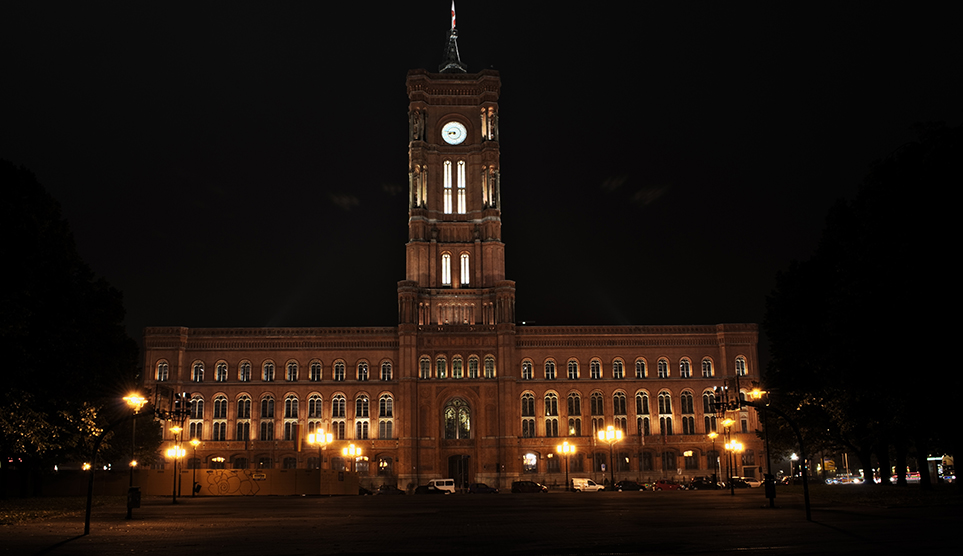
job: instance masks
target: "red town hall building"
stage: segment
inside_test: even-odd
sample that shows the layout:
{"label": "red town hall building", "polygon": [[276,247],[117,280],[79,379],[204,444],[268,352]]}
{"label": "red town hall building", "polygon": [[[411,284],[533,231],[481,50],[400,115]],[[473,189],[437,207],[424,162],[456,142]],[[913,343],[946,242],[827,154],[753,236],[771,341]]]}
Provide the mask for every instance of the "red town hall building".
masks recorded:
{"label": "red town hall building", "polygon": [[[188,402],[182,437],[200,440],[187,467],[237,469],[357,469],[363,486],[425,484],[430,478],[454,478],[460,488],[477,481],[504,488],[521,478],[562,485],[567,471],[555,449],[565,440],[577,449],[567,468],[571,475],[649,481],[726,473],[722,418],[714,409],[714,388],[724,385],[743,396],[759,380],[756,324],[672,326],[528,326],[515,323],[515,285],[505,274],[505,247],[501,237],[498,103],[501,79],[495,70],[467,73],[459,57],[453,28],[439,73],[412,69],[406,78],[409,101],[409,237],[406,247],[406,277],[398,283],[398,327],[344,328],[147,328],[145,334],[147,385],[162,406],[176,393]],[[755,432],[760,425],[753,410],[730,411],[732,436],[747,448],[736,459],[735,475],[761,475],[762,447]],[[306,443],[307,435],[323,429],[335,438],[323,453]],[[594,434],[610,425],[622,430],[625,437],[611,448]],[[364,456],[352,463],[341,456],[341,447],[354,443]]]}

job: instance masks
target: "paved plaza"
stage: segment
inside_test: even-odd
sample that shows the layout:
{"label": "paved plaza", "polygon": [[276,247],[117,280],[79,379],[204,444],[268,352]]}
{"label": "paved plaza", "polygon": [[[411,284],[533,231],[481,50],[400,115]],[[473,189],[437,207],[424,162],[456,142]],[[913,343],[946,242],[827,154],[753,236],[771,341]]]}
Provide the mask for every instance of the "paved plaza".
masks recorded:
{"label": "paved plaza", "polygon": [[787,495],[777,500],[777,508],[771,510],[759,489],[735,492],[629,492],[419,496],[283,497],[232,497],[184,498],[174,506],[169,498],[147,498],[128,522],[121,504],[95,507],[90,535],[83,537],[83,514],[0,527],[0,553],[23,555],[217,554],[246,555],[329,554],[417,554],[446,552],[552,554],[713,554],[749,551],[753,554],[891,554],[901,550],[923,553],[959,545],[960,506],[900,508],[836,505],[813,506],[813,522],[806,522],[801,495]]}

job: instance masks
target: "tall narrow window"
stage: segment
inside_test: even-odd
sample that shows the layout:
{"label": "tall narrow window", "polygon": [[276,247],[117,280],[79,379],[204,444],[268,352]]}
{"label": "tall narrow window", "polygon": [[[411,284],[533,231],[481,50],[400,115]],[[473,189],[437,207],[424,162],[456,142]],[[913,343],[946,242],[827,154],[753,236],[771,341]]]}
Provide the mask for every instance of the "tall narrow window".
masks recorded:
{"label": "tall narrow window", "polygon": [[393,398],[388,394],[383,394],[379,399],[379,439],[389,439],[393,438]]}
{"label": "tall narrow window", "polygon": [[669,378],[668,363],[667,359],[660,359],[658,362],[658,378]]}
{"label": "tall narrow window", "polygon": [[291,362],[287,363],[286,376],[286,381],[297,381],[298,377],[298,366],[297,362]]}
{"label": "tall narrow window", "polygon": [[522,377],[521,375],[522,380],[533,380],[533,369],[531,361],[523,361],[522,366]]}
{"label": "tall narrow window", "polygon": [[460,257],[460,285],[465,286],[469,285],[470,281],[469,254],[463,253]]}
{"label": "tall narrow window", "polygon": [[215,381],[219,382],[223,382],[227,381],[228,375],[228,365],[224,362],[220,362],[216,364],[215,377]]}
{"label": "tall narrow window", "polygon": [[457,171],[458,204],[458,214],[466,214],[466,170],[464,161],[459,161]]}
{"label": "tall narrow window", "polygon": [[639,359],[635,361],[636,373],[635,378],[640,379],[647,378],[647,372],[646,363],[643,359]]}
{"label": "tall narrow window", "polygon": [[475,356],[470,356],[468,364],[468,377],[472,379],[478,379],[479,362],[478,358]]}
{"label": "tall narrow window", "polygon": [[343,361],[337,361],[334,365],[333,379],[336,381],[345,381],[345,365]]}
{"label": "tall narrow window", "polygon": [[613,379],[624,379],[624,366],[622,360],[614,360],[613,363]]}
{"label": "tall narrow window", "polygon": [[392,367],[390,362],[384,361],[381,366],[381,381],[388,381],[392,380]]}
{"label": "tall narrow window", "polygon": [[367,362],[358,362],[357,369],[357,380],[362,381],[368,381],[369,377],[369,366]]}
{"label": "tall narrow window", "polygon": [[578,362],[575,360],[570,360],[567,365],[568,371],[568,380],[575,380],[579,378]]}
{"label": "tall narrow window", "polygon": [[238,372],[238,380],[241,382],[248,382],[251,380],[252,368],[250,362],[245,361],[240,364]]}
{"label": "tall narrow window", "polygon": [[736,358],[735,364],[735,368],[737,376],[746,376],[747,372],[746,361],[742,356]]}
{"label": "tall narrow window", "polygon": [[709,378],[713,376],[712,363],[710,359],[706,358],[702,360],[702,378]]}
{"label": "tall narrow window", "polygon": [[689,359],[681,359],[680,362],[680,374],[681,378],[691,378],[691,365]]}
{"label": "tall narrow window", "polygon": [[275,370],[275,366],[273,362],[265,362],[262,369],[262,380],[266,382],[270,382],[274,381]]}
{"label": "tall narrow window", "polygon": [[284,417],[283,427],[284,429],[284,440],[296,440],[298,433],[298,399],[295,395],[290,395],[285,398]]}
{"label": "tall narrow window", "polygon": [[311,363],[310,367],[309,380],[314,382],[321,381],[322,377],[322,366],[320,362],[315,361]]}
{"label": "tall narrow window", "polygon": [[493,379],[496,377],[495,362],[494,357],[490,356],[486,356],[484,362],[484,378],[489,379]]}
{"label": "tall narrow window", "polygon": [[169,364],[164,361],[160,361],[157,366],[157,373],[156,378],[158,382],[165,382],[169,380]]}
{"label": "tall narrow window", "polygon": [[436,361],[436,378],[443,379],[447,378],[447,362],[446,358],[442,357],[438,357]]}
{"label": "tall narrow window", "polygon": [[430,360],[426,357],[420,358],[419,368],[420,366],[420,379],[431,379],[431,369]]}
{"label": "tall narrow window", "polygon": [[450,401],[444,408],[445,439],[470,439],[471,417],[471,410],[467,403],[457,398]]}
{"label": "tall narrow window", "polygon": [[203,382],[204,372],[204,368],[203,363],[198,362],[193,365],[192,374],[192,382]]}
{"label": "tall narrow window", "polygon": [[556,380],[556,366],[554,361],[546,361],[544,366],[545,368],[545,378],[548,380]]}
{"label": "tall narrow window", "polygon": [[464,378],[463,361],[461,357],[455,356],[452,361],[452,378],[456,379],[460,379]]}
{"label": "tall narrow window", "polygon": [[446,160],[444,163],[444,181],[443,185],[444,189],[443,193],[444,207],[444,214],[452,214],[452,166],[451,161]]}
{"label": "tall narrow window", "polygon": [[447,253],[442,255],[441,264],[441,281],[443,286],[451,286],[451,255]]}

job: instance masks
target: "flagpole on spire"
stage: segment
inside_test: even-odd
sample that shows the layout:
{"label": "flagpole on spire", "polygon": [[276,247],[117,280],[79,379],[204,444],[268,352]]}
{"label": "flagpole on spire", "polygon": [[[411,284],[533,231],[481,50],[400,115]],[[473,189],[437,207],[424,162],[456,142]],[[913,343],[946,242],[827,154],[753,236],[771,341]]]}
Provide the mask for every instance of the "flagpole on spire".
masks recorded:
{"label": "flagpole on spire", "polygon": [[456,25],[456,18],[455,5],[454,0],[452,0],[451,7],[451,29],[455,29]]}
{"label": "flagpole on spire", "polygon": [[454,0],[452,0],[451,7],[451,28],[448,34],[448,39],[443,60],[439,67],[439,73],[466,73],[466,66],[461,62],[457,44],[457,40],[456,17]]}

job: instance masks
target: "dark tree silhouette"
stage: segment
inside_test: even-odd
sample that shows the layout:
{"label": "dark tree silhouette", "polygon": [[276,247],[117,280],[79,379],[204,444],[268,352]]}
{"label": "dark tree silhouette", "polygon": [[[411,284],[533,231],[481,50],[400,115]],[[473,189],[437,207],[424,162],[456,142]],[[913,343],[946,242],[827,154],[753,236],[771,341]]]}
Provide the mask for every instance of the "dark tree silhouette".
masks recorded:
{"label": "dark tree silhouette", "polygon": [[4,392],[0,398],[0,456],[16,460],[21,468],[37,468],[39,463],[69,459],[79,460],[86,455],[88,439],[111,417],[108,413],[122,410],[122,395],[136,383],[137,345],[123,329],[124,310],[121,293],[96,276],[77,254],[74,239],[58,205],[28,170],[0,160],[2,248],[0,258],[5,264],[5,286],[0,293],[0,353],[4,354]]}
{"label": "dark tree silhouette", "polygon": [[959,373],[952,370],[946,325],[955,319],[951,242],[953,192],[963,181],[961,127],[921,126],[919,140],[905,145],[872,167],[853,201],[839,200],[829,213],[822,239],[813,257],[778,275],[776,288],[768,298],[764,326],[771,343],[771,363],[767,373],[767,385],[778,393],[773,400],[824,442],[856,452],[864,470],[872,469],[871,457],[875,455],[884,478],[888,477],[892,453],[900,475],[905,469],[908,456],[915,455],[926,485],[925,457],[932,451],[958,453],[958,429],[950,396],[960,389]]}

